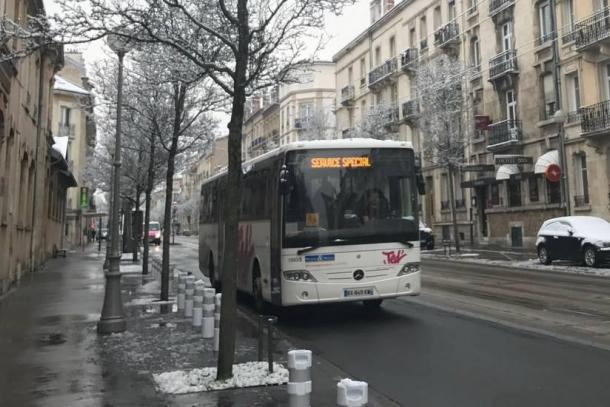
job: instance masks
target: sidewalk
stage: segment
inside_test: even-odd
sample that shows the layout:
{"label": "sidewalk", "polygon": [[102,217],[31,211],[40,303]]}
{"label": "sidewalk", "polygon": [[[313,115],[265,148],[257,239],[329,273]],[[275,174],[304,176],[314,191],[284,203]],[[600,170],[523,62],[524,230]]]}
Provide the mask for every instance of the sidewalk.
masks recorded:
{"label": "sidewalk", "polygon": [[[68,253],[68,257],[50,260],[43,271],[25,276],[18,290],[0,303],[0,406],[160,406],[287,406],[286,385],[175,395],[160,394],[155,388],[151,374],[179,370],[215,366],[216,358],[212,350],[212,341],[203,339],[187,319],[176,313],[160,314],[158,305],[149,304],[158,297],[158,282],[133,272],[134,266],[123,278],[123,299],[129,327],[125,333],[101,337],[96,334],[96,325],[102,305],[104,290],[104,280],[102,271],[103,253],[99,257],[96,251],[88,250],[83,253]],[[314,355],[312,406],[332,406],[335,402],[336,382],[347,375]],[[239,313],[236,363],[257,360],[257,331],[247,316]],[[287,350],[295,348],[284,337],[275,339],[275,361],[285,364]],[[371,391],[371,406],[393,406]]]}

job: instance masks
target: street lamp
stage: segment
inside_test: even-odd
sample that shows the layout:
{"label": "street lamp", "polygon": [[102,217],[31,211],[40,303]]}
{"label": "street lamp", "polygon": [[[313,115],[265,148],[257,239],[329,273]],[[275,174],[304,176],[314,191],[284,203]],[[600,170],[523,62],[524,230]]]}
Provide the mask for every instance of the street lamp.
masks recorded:
{"label": "street lamp", "polygon": [[107,253],[108,269],[105,273],[106,282],[104,302],[101,316],[97,326],[97,333],[102,334],[118,333],[126,330],[126,323],[121,296],[121,285],[120,262],[119,237],[120,174],[121,158],[121,124],[122,102],[123,62],[124,55],[131,49],[130,39],[126,35],[110,34],[107,39],[108,46],[117,54],[119,63],[118,68],[117,111],[114,159],[113,164],[112,197],[109,228],[111,235],[110,254]]}
{"label": "street lamp", "polygon": [[561,108],[553,114],[553,121],[558,125],[559,150],[559,154],[561,173],[560,185],[562,198],[566,216],[570,216],[571,212],[569,194],[569,186],[567,180],[567,161],[565,149],[564,123],[566,118]]}

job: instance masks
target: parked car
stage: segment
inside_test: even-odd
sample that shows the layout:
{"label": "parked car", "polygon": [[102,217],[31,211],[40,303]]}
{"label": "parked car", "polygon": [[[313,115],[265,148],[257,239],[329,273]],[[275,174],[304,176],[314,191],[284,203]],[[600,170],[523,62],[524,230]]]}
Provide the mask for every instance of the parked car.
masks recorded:
{"label": "parked car", "polygon": [[537,235],[536,247],[540,263],[547,265],[554,260],[567,260],[580,261],[588,267],[594,267],[605,261],[610,260],[610,223],[602,218],[587,216],[571,216],[550,219],[544,222]]}
{"label": "parked car", "polygon": [[108,236],[108,229],[103,227],[97,235],[97,240],[107,240]]}
{"label": "parked car", "polygon": [[149,226],[148,237],[149,243],[153,243],[157,245],[158,247],[161,243],[161,228],[160,223],[155,221],[151,221],[150,223],[149,221]]}
{"label": "parked car", "polygon": [[432,229],[428,227],[422,222],[420,221],[419,225],[420,241],[420,248],[422,249],[433,250],[435,244],[434,240],[434,236],[432,233]]}

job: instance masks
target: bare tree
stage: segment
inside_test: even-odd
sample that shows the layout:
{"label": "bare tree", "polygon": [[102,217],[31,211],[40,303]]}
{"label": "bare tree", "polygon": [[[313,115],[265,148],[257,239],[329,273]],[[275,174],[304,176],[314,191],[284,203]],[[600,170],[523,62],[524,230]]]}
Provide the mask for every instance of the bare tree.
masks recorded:
{"label": "bare tree", "polygon": [[384,103],[380,103],[371,107],[368,112],[363,112],[362,118],[359,124],[354,131],[353,136],[363,138],[370,138],[382,140],[391,139],[396,139],[398,136],[398,125],[399,121],[398,108]]}
{"label": "bare tree", "polygon": [[323,106],[318,106],[306,117],[302,118],[301,128],[299,138],[301,140],[326,140],[334,137],[334,118],[330,109]]}
{"label": "bare tree", "polygon": [[422,139],[422,148],[424,152],[424,160],[430,165],[434,165],[445,169],[449,176],[449,194],[453,231],[456,247],[456,251],[460,252],[460,246],[455,207],[455,178],[464,160],[465,139],[463,125],[467,113],[466,92],[467,81],[463,79],[466,75],[459,75],[466,70],[459,61],[447,55],[443,54],[433,59],[421,64],[416,72],[416,86],[418,93],[421,113],[418,122]]}

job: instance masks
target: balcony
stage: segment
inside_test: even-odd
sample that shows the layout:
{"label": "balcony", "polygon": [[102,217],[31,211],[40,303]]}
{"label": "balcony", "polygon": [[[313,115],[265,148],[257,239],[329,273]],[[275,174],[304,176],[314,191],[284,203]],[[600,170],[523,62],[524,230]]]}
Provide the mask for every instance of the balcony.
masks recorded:
{"label": "balcony", "polygon": [[416,70],[417,64],[419,57],[419,50],[416,48],[409,48],[402,52],[401,57],[401,69],[409,73],[414,73]]}
{"label": "balcony", "polygon": [[397,126],[400,120],[399,111],[399,107],[396,105],[389,105],[382,113],[384,126],[389,127],[397,131]]}
{"label": "balcony", "polygon": [[580,111],[581,113],[581,119],[582,137],[593,137],[610,133],[610,102],[608,100],[597,104],[585,107],[581,107]]}
{"label": "balcony", "polygon": [[576,208],[580,208],[585,207],[590,204],[588,194],[584,194],[586,195],[576,195],[572,198],[574,198],[574,205]]}
{"label": "balcony", "polygon": [[489,142],[487,148],[490,151],[500,150],[501,149],[519,143],[521,136],[521,121],[515,120],[506,120],[489,125]]}
{"label": "balcony", "polygon": [[58,132],[57,136],[62,137],[69,137],[70,139],[74,139],[75,135],[75,125],[71,124],[64,124],[60,123],[58,128]]}
{"label": "balcony", "polygon": [[490,77],[489,81],[492,82],[506,77],[507,76],[514,75],[518,74],[517,58],[517,54],[516,50],[509,50],[499,54],[490,60],[490,69],[489,71]]}
{"label": "balcony", "polygon": [[580,108],[575,111],[569,112],[567,115],[566,120],[566,124],[570,124],[580,122],[581,120],[581,110]]}
{"label": "balcony", "polygon": [[604,9],[581,21],[576,24],[572,35],[575,42],[576,49],[581,52],[600,45],[610,45],[610,8],[606,7]]}
{"label": "balcony", "polygon": [[354,85],[347,85],[341,89],[341,104],[345,106],[347,106],[352,105],[354,100],[355,94],[355,90]]}
{"label": "balcony", "polygon": [[294,124],[294,128],[298,130],[304,130],[309,128],[310,126],[310,118],[306,116],[304,117],[295,118]]}
{"label": "balcony", "polygon": [[419,106],[416,100],[410,100],[403,103],[402,106],[402,117],[407,123],[411,124],[415,124],[419,115]]}
{"label": "balcony", "polygon": [[489,13],[490,17],[494,17],[503,11],[507,9],[515,4],[515,0],[489,0]]}
{"label": "balcony", "polygon": [[386,61],[386,62],[372,70],[369,74],[369,88],[373,88],[377,87],[381,85],[394,74],[397,70],[397,58],[395,57]]}
{"label": "balcony", "polygon": [[420,49],[423,51],[427,50],[428,46],[428,44],[427,39],[422,39],[420,43]]}
{"label": "balcony", "polygon": [[455,22],[450,22],[436,31],[434,34],[434,42],[435,46],[442,48],[448,48],[459,44],[459,24]]}

